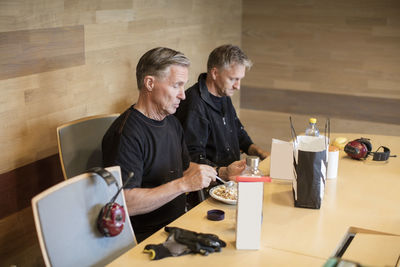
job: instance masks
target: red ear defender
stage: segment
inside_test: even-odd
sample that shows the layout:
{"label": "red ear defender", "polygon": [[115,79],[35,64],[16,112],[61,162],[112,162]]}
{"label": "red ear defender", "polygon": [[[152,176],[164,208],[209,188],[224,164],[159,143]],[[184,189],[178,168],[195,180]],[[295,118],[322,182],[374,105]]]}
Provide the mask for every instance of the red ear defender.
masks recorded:
{"label": "red ear defender", "polygon": [[[380,146],[375,152],[372,152],[372,146],[369,138],[361,138],[352,141],[346,144],[344,150],[350,157],[354,159],[359,159],[366,158],[370,155],[374,155],[372,160],[377,161],[386,161],[391,157],[396,157],[396,155],[390,155],[390,150],[389,148],[384,146]],[[383,151],[384,152],[378,152],[382,147]]]}
{"label": "red ear defender", "polygon": [[114,202],[109,202],[102,208],[99,214],[97,221],[97,228],[104,236],[109,237],[115,236],[121,233],[123,229],[125,221],[125,212],[123,206],[120,205]]}
{"label": "red ear defender", "polygon": [[124,207],[115,202],[116,199],[121,191],[134,175],[133,172],[129,173],[129,176],[124,185],[118,188],[118,184],[115,178],[111,173],[104,169],[99,167],[96,167],[87,171],[94,172],[101,176],[105,180],[108,185],[115,183],[117,187],[117,191],[110,201],[101,209],[97,218],[97,228],[101,234],[107,237],[111,237],[116,236],[122,232],[124,225],[126,216],[125,212]]}
{"label": "red ear defender", "polygon": [[356,139],[358,140],[354,140],[346,144],[344,151],[351,157],[355,159],[357,159],[366,158],[368,155],[370,151],[369,151],[367,146],[363,143],[365,142],[361,142],[360,139]]}

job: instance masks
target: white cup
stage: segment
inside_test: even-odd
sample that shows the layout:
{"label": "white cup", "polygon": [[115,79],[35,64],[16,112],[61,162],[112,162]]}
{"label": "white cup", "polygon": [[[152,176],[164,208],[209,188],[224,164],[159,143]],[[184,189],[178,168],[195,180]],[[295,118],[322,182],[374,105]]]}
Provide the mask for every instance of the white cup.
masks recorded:
{"label": "white cup", "polygon": [[328,159],[327,178],[329,179],[333,179],[337,177],[338,168],[339,156],[339,150],[334,150],[336,151],[329,151],[328,155]]}

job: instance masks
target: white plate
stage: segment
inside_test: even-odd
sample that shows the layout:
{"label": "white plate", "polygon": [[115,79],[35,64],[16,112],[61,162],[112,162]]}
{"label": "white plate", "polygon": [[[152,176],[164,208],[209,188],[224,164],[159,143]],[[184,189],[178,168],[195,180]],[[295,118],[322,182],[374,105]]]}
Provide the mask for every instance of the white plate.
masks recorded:
{"label": "white plate", "polygon": [[225,186],[223,185],[220,185],[216,186],[210,189],[209,193],[211,197],[219,201],[223,202],[227,204],[235,205],[237,204],[237,200],[226,199],[217,195],[214,194],[214,190],[222,186]]}

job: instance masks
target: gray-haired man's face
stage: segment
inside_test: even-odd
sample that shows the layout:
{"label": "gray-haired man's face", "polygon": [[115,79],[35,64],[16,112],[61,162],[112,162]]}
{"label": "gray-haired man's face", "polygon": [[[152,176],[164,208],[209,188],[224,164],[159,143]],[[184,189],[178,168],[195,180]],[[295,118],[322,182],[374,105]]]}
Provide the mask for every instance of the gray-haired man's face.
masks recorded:
{"label": "gray-haired man's face", "polygon": [[189,68],[177,65],[173,65],[168,68],[169,70],[163,76],[156,79],[155,82],[153,91],[154,95],[154,103],[156,104],[157,112],[161,114],[166,115],[174,114],[179,106],[181,100],[185,100],[185,86],[188,81],[188,69]]}
{"label": "gray-haired man's face", "polygon": [[246,69],[244,65],[238,64],[233,64],[228,67],[217,70],[216,75],[214,82],[217,92],[219,96],[233,96],[235,91],[240,89],[240,85],[241,81],[245,76],[245,71]]}

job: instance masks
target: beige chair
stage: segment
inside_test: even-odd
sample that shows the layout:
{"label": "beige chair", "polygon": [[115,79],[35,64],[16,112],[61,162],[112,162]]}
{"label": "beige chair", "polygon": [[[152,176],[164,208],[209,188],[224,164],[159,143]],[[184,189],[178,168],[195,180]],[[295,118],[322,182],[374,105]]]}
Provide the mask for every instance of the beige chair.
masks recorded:
{"label": "beige chair", "polygon": [[112,123],[120,114],[111,114],[109,115],[100,115],[88,117],[76,120],[63,125],[57,128],[57,134],[58,148],[62,170],[65,179],[73,177],[84,172],[90,168],[102,166],[102,155],[101,144],[103,136]]}
{"label": "beige chair", "polygon": [[[112,237],[105,237],[101,235],[96,226],[97,217],[102,207],[114,196],[117,191],[115,184],[108,185],[97,173],[84,173],[71,179],[66,180],[50,188],[39,194],[32,199],[32,205],[35,224],[42,253],[46,266],[104,266],[137,244],[128,215],[122,231],[119,235]],[[121,186],[120,168],[117,166],[106,169],[116,178],[119,186]],[[121,192],[116,200],[117,203],[124,206],[127,214],[124,196]]]}

